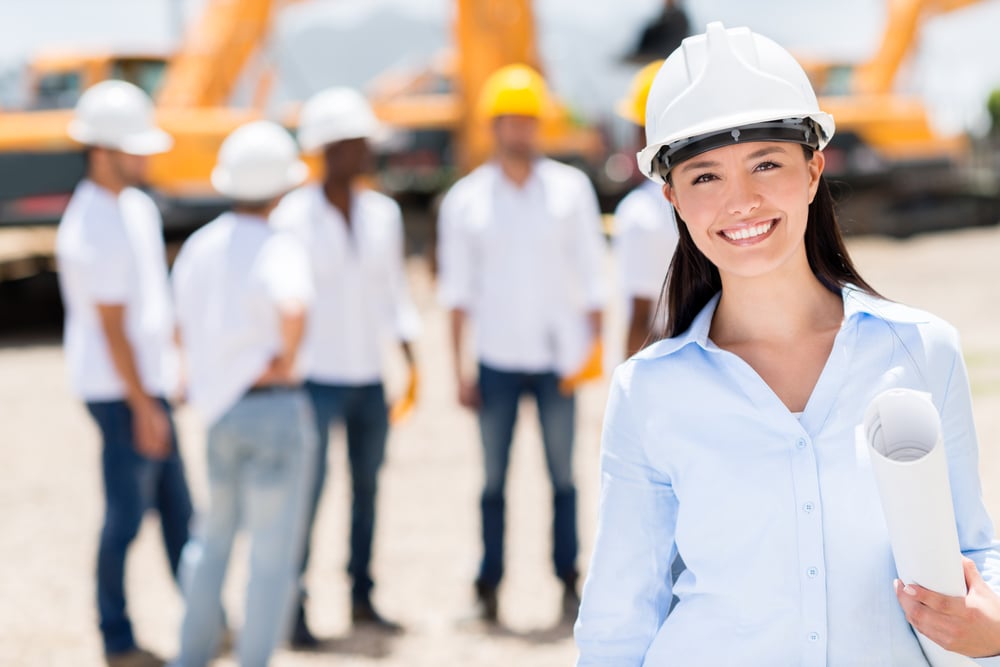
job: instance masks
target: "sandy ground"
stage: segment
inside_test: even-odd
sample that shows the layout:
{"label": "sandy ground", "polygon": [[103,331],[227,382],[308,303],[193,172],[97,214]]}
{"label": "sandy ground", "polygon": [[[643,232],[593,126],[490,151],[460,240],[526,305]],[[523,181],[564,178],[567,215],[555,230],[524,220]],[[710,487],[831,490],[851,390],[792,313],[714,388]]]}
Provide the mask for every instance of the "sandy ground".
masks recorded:
{"label": "sandy ground", "polygon": [[[556,625],[560,590],[550,568],[550,495],[533,407],[525,404],[517,431],[509,484],[508,573],[501,595],[502,630],[490,631],[458,624],[472,602],[471,585],[478,557],[478,492],[481,476],[475,420],[453,403],[454,390],[447,354],[444,313],[435,305],[426,264],[415,259],[411,266],[415,292],[426,321],[418,352],[424,374],[419,411],[392,433],[382,477],[375,563],[376,601],[384,613],[404,623],[408,632],[394,639],[350,630],[345,573],[348,496],[342,434],[337,434],[329,463],[332,473],[319,515],[310,580],[314,629],[333,639],[328,651],[316,654],[278,653],[273,664],[287,667],[330,664],[411,667],[454,665],[543,667],[572,664],[576,654],[569,627]],[[55,334],[0,339],[0,554],[0,666],[96,666],[102,663],[94,600],[94,558],[102,511],[98,434],[85,411],[67,392],[61,351]],[[1000,311],[994,299],[1000,228],[988,228],[895,241],[873,238],[851,240],[854,256],[868,279],[889,297],[924,307],[952,321],[962,332],[974,392],[986,500],[995,518],[1000,516]],[[155,517],[149,517],[128,559],[127,585],[134,624],[140,643],[168,657],[175,653],[182,604],[168,572]],[[581,394],[576,465],[580,491],[581,566],[586,566],[596,516],[598,439],[606,386],[596,383]],[[203,437],[196,416],[182,407],[177,416],[195,501],[205,499]],[[246,550],[238,545],[224,595],[233,624],[240,624]],[[398,359],[394,359],[389,388],[399,390]],[[611,326],[609,344],[621,339],[620,326]],[[218,664],[235,665],[230,657]]]}

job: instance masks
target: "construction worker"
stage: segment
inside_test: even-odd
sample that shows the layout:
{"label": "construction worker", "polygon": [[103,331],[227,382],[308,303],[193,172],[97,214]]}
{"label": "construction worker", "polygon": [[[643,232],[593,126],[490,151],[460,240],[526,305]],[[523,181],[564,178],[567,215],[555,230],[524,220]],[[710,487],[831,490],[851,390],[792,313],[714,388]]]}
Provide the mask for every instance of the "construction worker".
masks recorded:
{"label": "construction worker", "polygon": [[[416,393],[417,370],[411,346],[420,326],[407,286],[403,262],[403,228],[400,208],[392,199],[365,186],[364,180],[374,167],[369,141],[382,131],[367,101],[355,89],[333,88],[319,92],[306,102],[301,112],[298,137],[303,152],[322,154],[322,180],[289,193],[272,216],[275,225],[297,236],[311,253],[316,299],[304,342],[303,363],[307,390],[313,404],[319,440],[318,459],[308,513],[306,540],[300,573],[304,576],[308,562],[312,529],[325,482],[330,428],[338,422],[346,426],[347,451],[353,490],[348,573],[352,580],[351,621],[394,633],[402,628],[378,613],[371,599],[374,584],[370,570],[375,522],[378,473],[384,458],[389,422],[383,379],[383,342],[397,340],[409,369],[409,386],[404,400],[412,405]],[[293,647],[313,648],[319,643],[307,624],[304,605],[306,593],[304,583],[292,637]]]}
{"label": "construction worker", "polygon": [[[621,200],[615,211],[615,246],[626,303],[627,321],[626,358],[641,349],[647,341],[659,297],[678,238],[677,226],[673,210],[656,183],[647,179]],[[646,102],[652,82],[663,61],[659,60],[646,65],[633,77],[628,95],[617,106],[618,115],[636,125],[640,142],[644,142]]]}
{"label": "construction worker", "polygon": [[[929,313],[884,299],[859,275],[842,240],[825,171],[824,149],[835,133],[835,119],[821,109],[805,72],[786,49],[760,34],[711,22],[705,33],[685,39],[658,70],[648,101],[647,141],[637,160],[641,172],[660,186],[676,211],[680,233],[668,287],[670,314],[656,341],[616,368],[604,420],[598,529],[575,634],[581,667],[613,665],[885,665],[998,664],[1000,657],[969,661],[925,653],[914,629],[964,656],[998,656],[1000,561],[993,523],[983,503],[973,409],[956,329]],[[890,538],[863,426],[873,398],[892,388],[923,391],[941,417],[937,448],[951,483],[946,512],[954,511],[953,548],[965,555],[963,595],[950,597],[899,580]],[[689,566],[675,583],[667,565],[679,551]],[[681,599],[667,616],[673,592]]]}
{"label": "construction worker", "polygon": [[71,137],[86,147],[86,173],[71,198],[58,229],[56,247],[60,286],[65,310],[64,347],[72,390],[81,398],[100,429],[102,440],[102,468],[106,506],[97,559],[97,600],[107,665],[115,667],[161,665],[161,659],[137,646],[126,608],[124,576],[126,554],[147,509],[157,509],[169,562],[175,575],[188,531],[192,507],[167,398],[176,390],[176,352],[172,342],[174,326],[160,216],[154,202],[138,188],[144,181],[148,155],[169,151],[173,139],[154,124],[152,101],[143,91],[124,81],[104,81],[83,92],[68,130]]}
{"label": "construction worker", "polygon": [[235,533],[241,525],[249,531],[250,549],[244,620],[238,643],[239,665],[266,665],[275,646],[288,634],[308,491],[309,472],[315,464],[315,440],[310,403],[294,370],[312,290],[307,257],[297,240],[272,229],[267,216],[282,196],[305,179],[307,170],[288,131],[269,121],[255,121],[237,128],[223,141],[211,180],[216,191],[234,201],[231,209],[193,234],[183,246],[172,269],[179,335],[189,386],[189,399],[208,427],[206,449],[210,499],[195,536],[183,551],[182,579],[186,608],[182,624],[177,667],[203,667],[215,656],[221,637],[221,590]]}
{"label": "construction worker", "polygon": [[[477,616],[490,623],[498,621],[497,590],[503,574],[504,490],[512,437],[520,396],[530,394],[537,402],[548,469],[554,492],[553,555],[556,573],[563,583],[563,617],[575,617],[577,605],[577,565],[576,493],[572,473],[575,409],[573,382],[566,382],[599,348],[604,290],[601,273],[603,245],[597,199],[589,180],[581,171],[538,155],[540,123],[551,101],[540,73],[520,63],[501,68],[487,79],[480,94],[478,113],[490,124],[496,148],[493,159],[457,182],[442,201],[439,222],[439,286],[441,303],[450,310],[453,351],[459,403],[478,412],[486,480],[481,497],[483,556],[476,584]],[[474,325],[478,378],[463,369],[462,342],[470,325]]]}

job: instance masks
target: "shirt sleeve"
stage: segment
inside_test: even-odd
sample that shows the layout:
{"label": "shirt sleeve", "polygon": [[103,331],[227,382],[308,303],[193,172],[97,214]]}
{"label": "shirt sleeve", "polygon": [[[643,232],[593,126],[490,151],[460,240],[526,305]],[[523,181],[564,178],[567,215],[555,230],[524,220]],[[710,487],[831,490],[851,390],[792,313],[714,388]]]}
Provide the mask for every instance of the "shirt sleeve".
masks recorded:
{"label": "shirt sleeve", "polygon": [[103,224],[99,232],[90,237],[91,251],[80,257],[80,275],[85,276],[87,291],[94,302],[100,304],[120,304],[126,302],[130,289],[130,262],[133,255],[124,230]]}
{"label": "shirt sleeve", "polygon": [[[616,237],[616,249],[626,298],[642,298],[655,300],[659,297],[677,241],[677,234],[672,209],[668,206],[643,206],[636,202],[630,202],[616,210],[616,223],[619,233]],[[653,216],[670,216],[670,221],[658,220]]]}
{"label": "shirt sleeve", "polygon": [[639,420],[635,418],[633,399],[630,395],[630,374],[635,364],[628,362],[615,370],[603,428],[601,451],[601,484],[598,527],[589,573],[584,589],[575,635],[579,653],[578,667],[638,667],[668,612],[672,596],[671,562],[674,554],[674,535],[678,504],[669,479],[651,466],[644,453]]}
{"label": "shirt sleeve", "polygon": [[392,244],[390,262],[390,284],[393,321],[395,330],[400,339],[405,342],[413,342],[420,334],[420,318],[411,296],[406,275],[405,261],[403,223],[401,213],[397,207],[393,224]]}
{"label": "shirt sleeve", "polygon": [[266,262],[266,285],[271,298],[278,304],[296,303],[308,306],[312,303],[314,296],[314,288],[311,274],[308,254],[300,241],[290,234],[279,231],[268,243]]}
{"label": "shirt sleeve", "polygon": [[575,255],[578,283],[582,288],[586,306],[590,310],[598,310],[603,308],[606,298],[606,287],[604,279],[603,256],[605,247],[600,210],[595,192],[586,176],[580,173],[581,187],[577,196],[578,208],[577,222],[578,226],[573,232],[572,238],[575,242]]}
{"label": "shirt sleeve", "polygon": [[438,244],[437,249],[438,271],[438,294],[440,303],[446,308],[455,309],[468,309],[472,299],[472,249],[465,232],[462,218],[464,214],[461,193],[454,188],[461,188],[464,184],[461,180],[443,200],[438,219]]}

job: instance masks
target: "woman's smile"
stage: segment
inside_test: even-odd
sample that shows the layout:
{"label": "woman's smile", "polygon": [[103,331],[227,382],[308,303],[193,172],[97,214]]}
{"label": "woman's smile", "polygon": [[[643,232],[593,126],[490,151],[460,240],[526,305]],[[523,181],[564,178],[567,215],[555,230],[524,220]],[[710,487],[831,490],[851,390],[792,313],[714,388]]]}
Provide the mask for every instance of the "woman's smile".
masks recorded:
{"label": "woman's smile", "polygon": [[765,220],[747,223],[742,223],[738,225],[725,228],[718,232],[718,235],[727,241],[735,245],[742,246],[752,245],[763,242],[767,238],[768,238],[779,223],[778,217]]}

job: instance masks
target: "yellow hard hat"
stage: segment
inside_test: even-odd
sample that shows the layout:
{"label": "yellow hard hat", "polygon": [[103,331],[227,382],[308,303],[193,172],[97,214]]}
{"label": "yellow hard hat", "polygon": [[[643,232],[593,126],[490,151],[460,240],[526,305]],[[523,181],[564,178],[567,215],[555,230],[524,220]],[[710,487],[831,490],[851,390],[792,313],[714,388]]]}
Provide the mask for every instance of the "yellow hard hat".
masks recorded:
{"label": "yellow hard hat", "polygon": [[656,75],[664,61],[660,59],[648,64],[638,71],[632,79],[627,96],[619,101],[616,107],[616,112],[623,118],[639,126],[645,126],[645,113],[647,100],[651,87]]}
{"label": "yellow hard hat", "polygon": [[482,117],[493,118],[504,115],[518,115],[536,117],[541,117],[548,101],[547,87],[543,78],[535,69],[523,64],[511,64],[503,67],[494,72],[483,84],[479,97],[478,110]]}

